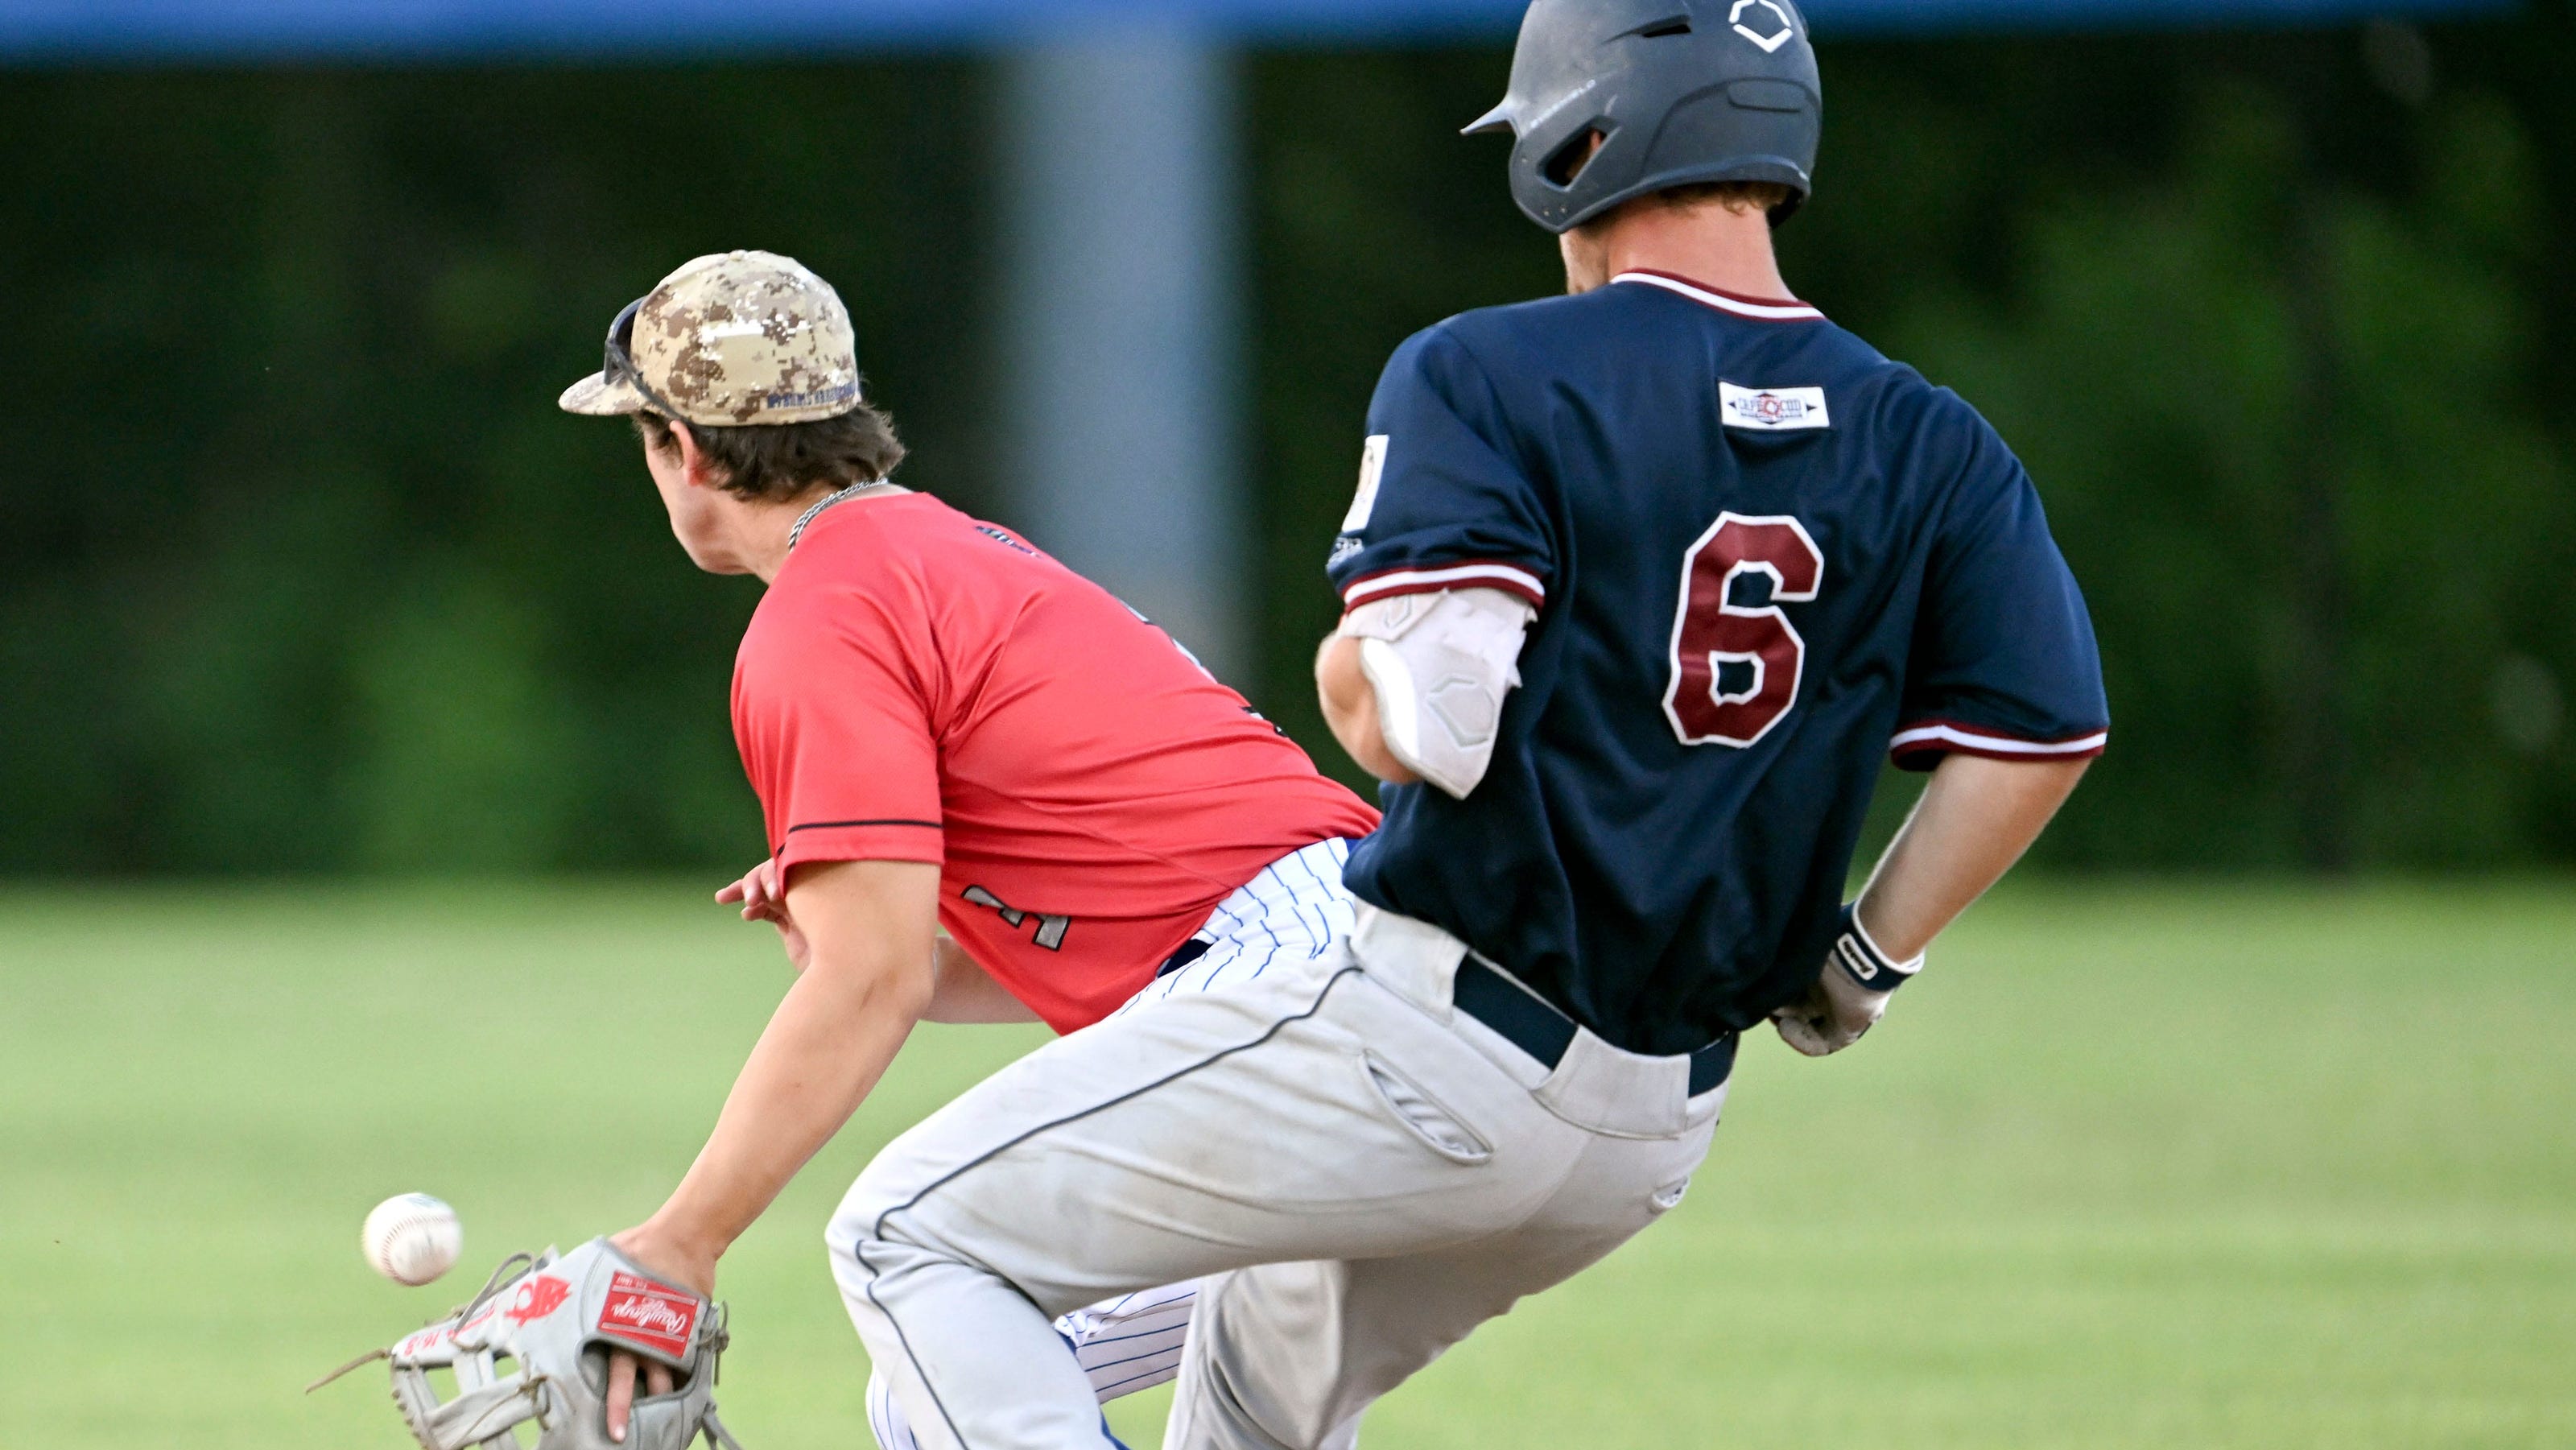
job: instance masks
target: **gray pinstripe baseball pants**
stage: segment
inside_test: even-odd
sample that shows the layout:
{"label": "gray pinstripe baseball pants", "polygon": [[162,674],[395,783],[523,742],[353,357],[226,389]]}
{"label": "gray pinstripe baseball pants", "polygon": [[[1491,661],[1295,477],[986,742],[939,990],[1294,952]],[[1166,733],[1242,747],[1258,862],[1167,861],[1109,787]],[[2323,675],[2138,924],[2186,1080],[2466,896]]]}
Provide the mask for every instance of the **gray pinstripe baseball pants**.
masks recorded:
{"label": "gray pinstripe baseball pants", "polygon": [[1673,1205],[1705,1151],[1726,1089],[1687,1096],[1688,1059],[1625,1054],[1584,1031],[1553,1071],[1449,1004],[1461,946],[1442,932],[1397,916],[1367,912],[1348,944],[1233,986],[1153,1003],[1052,1043],[974,1089],[891,1144],[852,1186],[827,1234],[834,1271],[856,1326],[923,1444],[931,1450],[1095,1450],[1105,1441],[1092,1386],[1054,1331],[1052,1317],[1117,1294],[1203,1277],[1166,1441],[1170,1449],[1319,1450],[1374,1400],[1489,1318],[1596,1261]]}
{"label": "gray pinstripe baseball pants", "polygon": [[[1153,979],[1119,1010],[1123,1013],[1176,994],[1215,990],[1259,978],[1279,963],[1312,960],[1337,947],[1353,928],[1357,904],[1341,884],[1351,842],[1329,838],[1279,858],[1218,904],[1195,937],[1207,950],[1183,967]],[[1102,1402],[1170,1382],[1177,1374],[1199,1284],[1195,1280],[1117,1296],[1060,1317],[1055,1323]],[[881,1450],[923,1450],[908,1415],[896,1401],[882,1372],[871,1373],[865,1398],[869,1425]]]}

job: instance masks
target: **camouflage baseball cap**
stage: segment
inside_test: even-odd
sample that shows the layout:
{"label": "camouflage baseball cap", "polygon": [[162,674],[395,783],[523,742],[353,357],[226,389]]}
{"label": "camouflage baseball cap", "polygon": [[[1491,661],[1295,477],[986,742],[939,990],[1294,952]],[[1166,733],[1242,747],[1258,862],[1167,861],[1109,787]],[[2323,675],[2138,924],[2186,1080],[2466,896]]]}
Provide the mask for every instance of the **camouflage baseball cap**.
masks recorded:
{"label": "camouflage baseball cap", "polygon": [[609,416],[652,411],[696,425],[718,427],[817,421],[847,413],[861,403],[853,330],[846,308],[830,285],[792,259],[763,251],[737,251],[698,257],[673,272],[619,315],[608,336],[603,370],[563,391],[558,406],[570,413]]}

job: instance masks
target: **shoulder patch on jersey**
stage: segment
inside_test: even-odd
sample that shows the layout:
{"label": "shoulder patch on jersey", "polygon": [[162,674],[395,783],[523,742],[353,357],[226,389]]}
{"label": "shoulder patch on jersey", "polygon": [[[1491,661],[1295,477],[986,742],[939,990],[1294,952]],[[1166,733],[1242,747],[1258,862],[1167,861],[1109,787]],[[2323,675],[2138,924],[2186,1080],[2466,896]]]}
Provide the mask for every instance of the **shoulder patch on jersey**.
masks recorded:
{"label": "shoulder patch on jersey", "polygon": [[1721,381],[1719,387],[1721,410],[1725,426],[1760,431],[1780,431],[1830,428],[1825,390],[1821,387],[1747,388]]}
{"label": "shoulder patch on jersey", "polygon": [[1341,525],[1340,532],[1350,534],[1364,530],[1368,525],[1377,498],[1390,435],[1378,434],[1365,438],[1355,497]]}

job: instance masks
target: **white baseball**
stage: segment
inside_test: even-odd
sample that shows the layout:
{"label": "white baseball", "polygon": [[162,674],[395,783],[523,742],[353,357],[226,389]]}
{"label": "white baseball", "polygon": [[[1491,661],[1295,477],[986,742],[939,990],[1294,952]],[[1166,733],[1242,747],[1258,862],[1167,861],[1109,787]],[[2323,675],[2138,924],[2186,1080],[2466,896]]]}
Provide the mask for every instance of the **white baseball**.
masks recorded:
{"label": "white baseball", "polygon": [[382,1276],[404,1285],[419,1286],[435,1280],[453,1267],[462,1250],[462,1226],[454,1210],[444,1201],[424,1193],[407,1193],[385,1200],[368,1214],[362,1232],[362,1251],[368,1263]]}

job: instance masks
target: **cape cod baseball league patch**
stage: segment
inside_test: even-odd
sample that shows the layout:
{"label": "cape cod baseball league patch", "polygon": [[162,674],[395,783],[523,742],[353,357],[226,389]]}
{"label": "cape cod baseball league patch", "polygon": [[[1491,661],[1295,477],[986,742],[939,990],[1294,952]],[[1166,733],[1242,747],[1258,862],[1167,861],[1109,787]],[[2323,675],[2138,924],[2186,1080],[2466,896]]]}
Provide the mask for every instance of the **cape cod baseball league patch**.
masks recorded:
{"label": "cape cod baseball league patch", "polygon": [[622,1271],[615,1274],[599,1315],[596,1332],[679,1359],[686,1355],[701,1303],[695,1296]]}
{"label": "cape cod baseball league patch", "polygon": [[1759,431],[1783,431],[1803,429],[1824,429],[1830,426],[1825,390],[1821,387],[1747,388],[1723,382],[1719,384],[1721,412],[1726,426]]}

